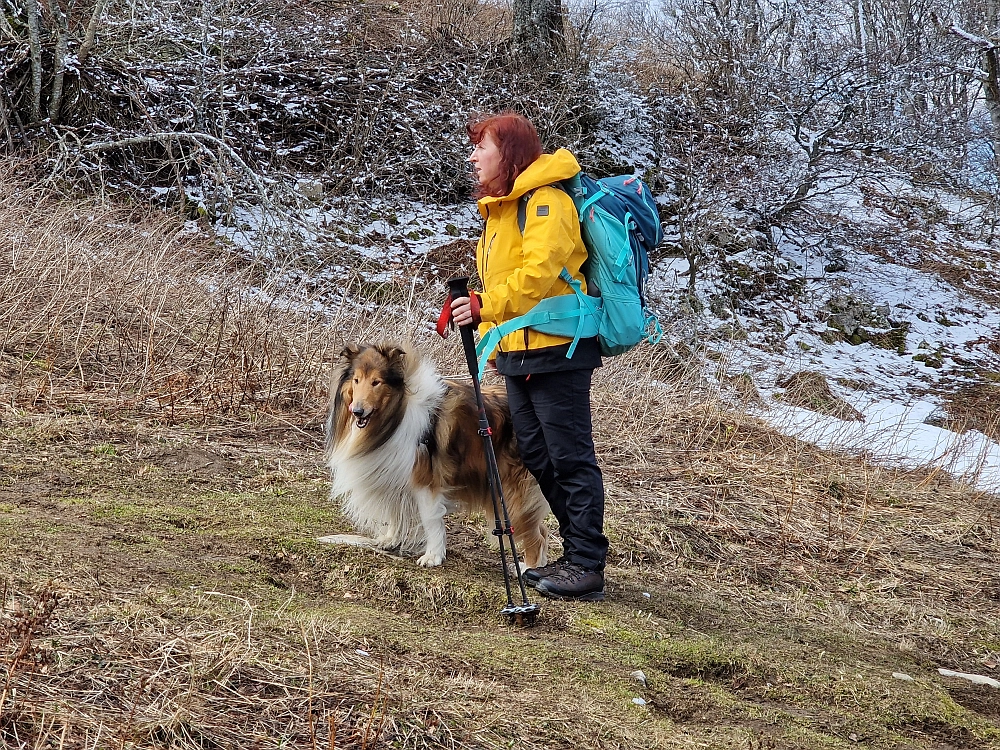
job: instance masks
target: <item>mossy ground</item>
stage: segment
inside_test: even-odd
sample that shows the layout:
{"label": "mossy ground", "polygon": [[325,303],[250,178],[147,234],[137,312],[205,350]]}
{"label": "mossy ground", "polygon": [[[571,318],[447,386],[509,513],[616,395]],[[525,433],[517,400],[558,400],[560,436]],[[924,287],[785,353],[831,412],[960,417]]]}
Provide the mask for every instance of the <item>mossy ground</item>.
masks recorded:
{"label": "mossy ground", "polygon": [[[7,411],[0,429],[0,523],[6,543],[0,564],[6,581],[7,670],[17,688],[0,707],[0,733],[10,746],[147,747],[740,748],[1000,748],[1000,691],[941,678],[937,665],[987,674],[1000,646],[1000,627],[989,613],[988,571],[983,571],[982,601],[934,600],[921,612],[919,586],[901,577],[893,587],[863,561],[815,561],[815,551],[775,552],[777,570],[749,576],[738,560],[753,540],[738,543],[712,520],[634,515],[652,485],[637,485],[610,458],[608,527],[613,547],[605,604],[543,602],[539,623],[531,630],[511,627],[497,616],[505,601],[497,559],[484,543],[481,520],[450,518],[448,561],[435,570],[365,549],[318,544],[315,537],[352,531],[330,501],[317,435],[293,430],[249,438],[202,426],[163,427],[125,418],[109,421],[78,415],[49,416]],[[34,633],[37,665],[14,662],[12,624],[46,590],[60,594],[59,607]],[[698,491],[695,475],[661,475],[679,491]],[[902,515],[879,533],[907,533]],[[788,559],[810,566],[797,578]],[[936,569],[929,560],[914,581]]]}

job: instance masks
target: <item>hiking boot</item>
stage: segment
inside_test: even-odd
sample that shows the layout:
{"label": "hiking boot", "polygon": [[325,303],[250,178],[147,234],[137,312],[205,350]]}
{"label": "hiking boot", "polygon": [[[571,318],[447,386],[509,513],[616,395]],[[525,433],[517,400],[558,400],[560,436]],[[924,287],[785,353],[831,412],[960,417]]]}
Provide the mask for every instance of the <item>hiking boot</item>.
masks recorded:
{"label": "hiking boot", "polygon": [[523,571],[523,580],[528,587],[535,588],[538,582],[543,578],[553,575],[569,562],[565,557],[561,557],[555,561],[544,566],[536,568],[529,568]]}
{"label": "hiking boot", "polygon": [[582,601],[601,601],[605,600],[604,576],[602,572],[589,570],[575,563],[564,563],[555,573],[540,580],[535,587],[537,592],[547,597],[557,599],[566,599]]}

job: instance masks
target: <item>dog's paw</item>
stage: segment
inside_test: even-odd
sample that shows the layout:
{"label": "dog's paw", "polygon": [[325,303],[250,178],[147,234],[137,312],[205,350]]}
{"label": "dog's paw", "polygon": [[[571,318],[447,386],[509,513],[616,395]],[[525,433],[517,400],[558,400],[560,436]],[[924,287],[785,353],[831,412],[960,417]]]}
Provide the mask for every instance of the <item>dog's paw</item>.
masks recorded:
{"label": "dog's paw", "polygon": [[417,560],[417,564],[427,568],[440,566],[446,558],[445,554],[437,552],[427,552]]}
{"label": "dog's paw", "polygon": [[390,534],[382,534],[374,540],[374,546],[384,551],[391,551],[398,550],[402,543],[397,539],[396,535]]}

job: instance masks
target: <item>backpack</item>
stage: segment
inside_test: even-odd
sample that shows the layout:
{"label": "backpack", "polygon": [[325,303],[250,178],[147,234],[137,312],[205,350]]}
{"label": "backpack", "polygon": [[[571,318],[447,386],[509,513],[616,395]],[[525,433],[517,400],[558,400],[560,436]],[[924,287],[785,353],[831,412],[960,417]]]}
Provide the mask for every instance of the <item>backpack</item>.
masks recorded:
{"label": "backpack", "polygon": [[[587,282],[588,293],[583,292],[579,283],[564,267],[559,276],[572,287],[574,293],[544,299],[526,314],[491,328],[477,346],[481,378],[488,357],[503,337],[514,331],[530,327],[542,332],[574,339],[566,355],[571,358],[580,339],[597,336],[602,356],[614,356],[630,350],[644,339],[655,344],[662,339],[662,329],[655,315],[646,309],[643,289],[649,270],[648,255],[662,240],[662,228],[654,200],[648,186],[636,176],[627,175],[596,180],[580,171],[576,176],[551,185],[566,192],[574,201],[581,223],[581,234],[589,256],[581,269]],[[518,226],[523,235],[528,201],[534,191],[529,191],[518,200]]]}

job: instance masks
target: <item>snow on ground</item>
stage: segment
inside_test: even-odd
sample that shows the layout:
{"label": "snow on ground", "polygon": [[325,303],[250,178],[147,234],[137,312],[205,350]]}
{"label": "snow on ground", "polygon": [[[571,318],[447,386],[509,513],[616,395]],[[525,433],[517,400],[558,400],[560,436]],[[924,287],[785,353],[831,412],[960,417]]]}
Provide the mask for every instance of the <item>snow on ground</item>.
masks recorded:
{"label": "snow on ground", "polygon": [[[757,414],[783,433],[827,448],[865,456],[879,462],[911,467],[920,466],[938,467],[985,491],[1000,492],[1000,445],[973,429],[960,434],[926,422],[939,420],[944,408],[939,393],[975,382],[975,369],[1000,370],[997,356],[990,348],[1000,330],[1000,309],[953,286],[935,272],[893,263],[843,243],[817,253],[825,238],[794,241],[778,237],[778,267],[783,263],[804,282],[799,298],[762,302],[753,314],[734,314],[728,321],[714,320],[714,326],[726,325],[743,333],[720,343],[707,336],[702,343],[722,355],[722,373],[714,362],[705,370],[708,375],[751,376],[764,402]],[[827,303],[846,296],[884,311],[887,324],[907,325],[904,350],[831,340]],[[782,389],[776,383],[784,376],[806,370],[825,374],[832,391],[864,415],[864,422],[841,420],[781,403]],[[663,299],[680,299],[687,285],[688,262],[675,257],[661,262],[651,278],[650,288]],[[861,224],[891,226],[890,218],[861,203],[855,191],[840,196],[839,210]],[[945,226],[934,229],[931,241],[963,246],[975,258],[986,257],[986,245],[955,237]],[[706,299],[720,290],[711,280],[697,283],[698,294]],[[823,270],[831,253],[843,260],[844,270],[832,274]],[[958,197],[951,197],[951,211],[970,210]],[[752,250],[729,259],[753,265]],[[712,328],[711,314],[706,312],[699,324]]]}
{"label": "snow on ground", "polygon": [[936,413],[939,407],[931,401],[915,400],[909,403],[889,400],[879,400],[868,404],[863,422],[841,420],[772,401],[756,414],[783,433],[826,449],[861,455],[879,463],[911,468],[936,467],[973,486],[988,492],[1000,494],[1000,446],[978,431],[969,430],[961,434],[927,424],[925,420]]}
{"label": "snow on ground", "polygon": [[[460,238],[475,239],[480,231],[480,217],[474,206],[439,206],[416,201],[404,203],[377,199],[361,205],[355,199],[339,197],[322,202],[314,202],[290,212],[278,221],[282,230],[290,233],[303,246],[305,255],[319,261],[336,256],[359,257],[384,265],[397,261],[408,261],[420,256],[439,246]],[[217,228],[217,233],[235,246],[252,255],[256,254],[262,237],[275,229],[276,216],[262,213],[257,207],[237,210],[229,222]],[[342,271],[335,266],[328,269],[334,272]]]}
{"label": "snow on ground", "polygon": [[[782,432],[829,449],[864,455],[872,460],[906,466],[936,466],[986,491],[1000,492],[1000,446],[974,430],[959,434],[925,422],[943,411],[939,391],[972,381],[972,365],[998,370],[997,356],[988,349],[1000,327],[1000,310],[951,285],[937,273],[887,261],[846,243],[832,244],[829,237],[777,237],[778,258],[761,259],[752,249],[728,259],[752,267],[768,261],[801,281],[797,297],[763,300],[748,312],[722,311],[718,319],[706,308],[689,328],[704,334],[700,342],[721,356],[706,360],[706,375],[751,376],[764,402],[756,413]],[[437,273],[428,253],[457,240],[475,240],[482,225],[474,205],[440,206],[420,202],[374,201],[360,206],[345,198],[319,199],[300,204],[295,220],[282,226],[302,244],[313,261],[309,274],[318,282],[339,280],[353,274],[372,284],[393,284],[410,288],[407,313],[427,316],[429,326],[441,302],[433,288],[419,289],[412,269],[424,261],[431,276]],[[903,350],[831,340],[827,307],[830,300],[847,296],[885,312],[886,321],[908,325]],[[847,422],[782,403],[781,376],[803,371],[824,373],[832,390],[865,416],[864,422]],[[686,260],[667,258],[655,266],[647,287],[651,303],[667,316],[674,314],[688,284]],[[274,218],[243,210],[219,230],[227,240],[249,252],[259,237],[275,228]],[[851,222],[888,226],[892,219],[863,204],[854,188],[840,196],[839,208]],[[721,290],[717,283],[703,278],[695,287],[704,302]],[[823,270],[832,253],[843,261],[844,269],[834,274]],[[729,338],[712,335],[713,330],[734,330]],[[942,242],[959,242],[942,227]],[[950,210],[969,210],[954,197]],[[832,205],[839,199],[826,196],[823,201]],[[342,297],[326,302],[340,306]],[[962,245],[977,250],[964,238]]]}

